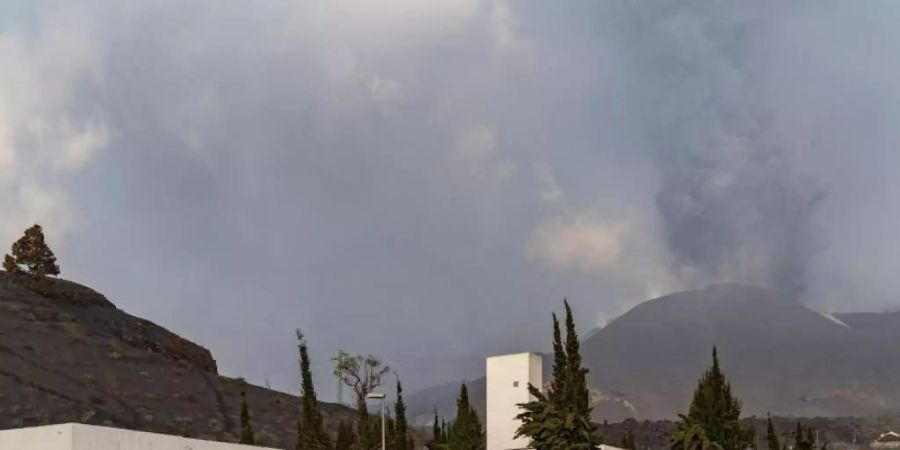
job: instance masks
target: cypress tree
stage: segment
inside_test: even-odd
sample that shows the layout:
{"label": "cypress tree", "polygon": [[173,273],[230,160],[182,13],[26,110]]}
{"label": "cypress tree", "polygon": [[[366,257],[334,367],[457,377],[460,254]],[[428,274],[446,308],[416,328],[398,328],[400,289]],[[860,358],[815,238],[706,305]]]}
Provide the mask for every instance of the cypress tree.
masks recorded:
{"label": "cypress tree", "polygon": [[307,447],[304,447],[305,443],[308,439],[306,436],[306,431],[303,425],[303,419],[302,415],[298,417],[296,425],[296,431],[297,441],[295,446],[295,450],[303,450]]}
{"label": "cypress tree", "polygon": [[381,423],[379,418],[366,414],[360,421],[358,425],[356,438],[360,448],[363,449],[375,448],[376,447],[380,448],[381,444]]}
{"label": "cypress tree", "polygon": [[553,350],[554,354],[554,360],[552,370],[551,388],[548,395],[555,401],[564,401],[565,392],[566,372],[568,369],[568,364],[566,352],[562,344],[559,322],[556,313],[552,313]]}
{"label": "cypress tree", "polygon": [[330,450],[331,440],[324,427],[324,419],[317,399],[311,374],[307,343],[301,332],[297,330],[298,345],[300,357],[301,387],[301,414],[297,427],[297,450]]}
{"label": "cypress tree", "polygon": [[587,369],[582,367],[579,339],[575,327],[572,311],[567,301],[564,300],[566,315],[566,337],[564,346],[559,331],[558,319],[553,315],[553,341],[554,356],[553,379],[550,384],[550,391],[545,395],[535,386],[529,385],[528,390],[534,400],[519,406],[524,410],[516,417],[523,423],[516,433],[516,437],[525,436],[531,440],[531,447],[537,450],[553,450],[561,448],[583,450],[593,449],[600,441],[595,434],[597,427],[591,420],[590,394],[586,382]]}
{"label": "cypress tree", "polygon": [[240,394],[241,396],[240,422],[241,426],[241,434],[239,443],[249,445],[255,445],[255,441],[254,434],[250,420],[250,414],[245,392],[243,389]]}
{"label": "cypress tree", "polygon": [[409,439],[408,424],[406,418],[406,408],[402,394],[402,386],[399,378],[397,381],[397,396],[394,409],[395,411],[395,439],[396,443],[395,448],[397,450],[411,450],[409,443]]}
{"label": "cypress tree", "polygon": [[761,450],[758,446],[759,443],[757,437],[757,430],[755,426],[755,416],[753,416],[753,420],[745,427],[746,432],[745,435],[745,440],[748,444],[750,449],[755,450]]}
{"label": "cypress tree", "polygon": [[434,408],[434,420],[432,430],[432,441],[436,444],[441,443],[441,437],[442,431],[441,424],[438,417],[437,408]]}
{"label": "cypress tree", "polygon": [[[733,396],[730,383],[726,379],[720,368],[715,346],[712,353],[713,359],[712,367],[704,373],[700,379],[687,415],[681,415],[678,425],[678,429],[683,432],[695,425],[703,435],[697,438],[704,438],[710,442],[719,446],[724,450],[745,450],[749,443],[746,439],[748,435],[739,422],[741,407],[740,401]],[[673,448],[680,449],[678,442],[673,442]]]}
{"label": "cypress tree", "polygon": [[567,391],[566,400],[567,404],[574,406],[575,413],[583,417],[590,418],[591,411],[590,404],[590,396],[586,380],[587,369],[582,367],[582,359],[580,353],[580,347],[579,340],[575,327],[572,311],[568,302],[564,299],[564,304],[566,312],[566,361]]}
{"label": "cypress tree", "polygon": [[768,415],[767,420],[767,444],[768,450],[781,450],[782,448],[779,439],[775,430],[771,415]]}
{"label": "cypress tree", "polygon": [[484,437],[479,419],[469,401],[467,386],[463,383],[460,389],[459,397],[457,401],[457,415],[449,433],[448,442],[448,448],[451,450],[483,450],[485,445],[484,441]]}
{"label": "cypress tree", "polygon": [[621,444],[621,448],[627,450],[636,450],[636,446],[635,437],[632,429],[630,427],[622,437]]}
{"label": "cypress tree", "polygon": [[796,425],[796,429],[794,435],[795,441],[794,450],[813,450],[815,445],[814,431],[810,428],[805,427],[798,421]]}
{"label": "cypress tree", "polygon": [[[387,415],[384,420],[385,434],[385,444],[387,449],[392,450],[398,450],[397,444],[398,444],[396,432],[396,423],[395,419]],[[380,447],[380,423],[379,425],[379,449]]]}
{"label": "cypress tree", "polygon": [[334,450],[351,450],[354,443],[353,436],[353,430],[351,425],[345,421],[341,421],[339,424],[334,445]]}

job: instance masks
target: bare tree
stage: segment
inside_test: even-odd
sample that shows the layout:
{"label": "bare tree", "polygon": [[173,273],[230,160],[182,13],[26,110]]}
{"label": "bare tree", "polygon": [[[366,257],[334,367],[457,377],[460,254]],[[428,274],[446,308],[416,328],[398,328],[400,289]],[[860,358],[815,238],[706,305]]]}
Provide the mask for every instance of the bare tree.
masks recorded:
{"label": "bare tree", "polygon": [[352,356],[340,349],[337,356],[331,360],[336,361],[335,375],[339,377],[345,385],[352,389],[356,397],[357,408],[363,418],[368,414],[366,403],[366,396],[382,385],[382,379],[391,369],[387,366],[383,366],[380,360],[372,355],[365,356],[361,355]]}

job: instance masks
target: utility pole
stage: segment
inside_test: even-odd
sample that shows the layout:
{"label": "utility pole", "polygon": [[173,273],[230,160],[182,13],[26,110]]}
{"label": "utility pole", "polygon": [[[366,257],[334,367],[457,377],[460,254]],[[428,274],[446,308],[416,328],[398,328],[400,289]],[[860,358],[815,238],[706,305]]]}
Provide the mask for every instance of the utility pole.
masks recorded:
{"label": "utility pole", "polygon": [[365,398],[372,399],[377,399],[381,401],[381,432],[382,450],[386,450],[385,420],[385,401],[386,395],[383,393],[369,393]]}

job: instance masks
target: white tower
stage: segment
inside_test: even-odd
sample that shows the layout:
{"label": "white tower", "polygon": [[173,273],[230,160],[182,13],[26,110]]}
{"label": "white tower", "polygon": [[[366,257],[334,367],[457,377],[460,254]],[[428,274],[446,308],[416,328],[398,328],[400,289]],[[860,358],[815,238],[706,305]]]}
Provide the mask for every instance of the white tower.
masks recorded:
{"label": "white tower", "polygon": [[517,354],[489,357],[486,363],[486,425],[487,435],[486,450],[500,450],[527,449],[530,443],[526,438],[515,439],[514,435],[521,422],[514,418],[521,412],[517,405],[534,399],[528,392],[529,383],[541,389],[542,385],[542,355],[537,353],[521,353]]}

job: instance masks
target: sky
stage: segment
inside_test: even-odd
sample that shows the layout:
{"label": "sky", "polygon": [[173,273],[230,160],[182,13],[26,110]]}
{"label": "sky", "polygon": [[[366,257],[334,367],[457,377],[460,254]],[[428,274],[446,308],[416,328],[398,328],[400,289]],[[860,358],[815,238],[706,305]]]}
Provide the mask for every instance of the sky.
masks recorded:
{"label": "sky", "polygon": [[419,0],[99,1],[3,0],[0,7],[0,240],[11,243],[30,223],[42,223],[65,277],[94,287],[131,314],[150,319],[210,348],[224,374],[285,390],[297,391],[295,327],[308,336],[321,399],[335,398],[331,358],[338,350],[382,356],[412,390],[478,376],[487,354],[548,349],[550,315],[568,297],[582,331],[600,326],[645,299],[726,280],[768,286],[821,311],[881,311],[899,308],[900,152],[900,4],[893,2],[585,1]]}

